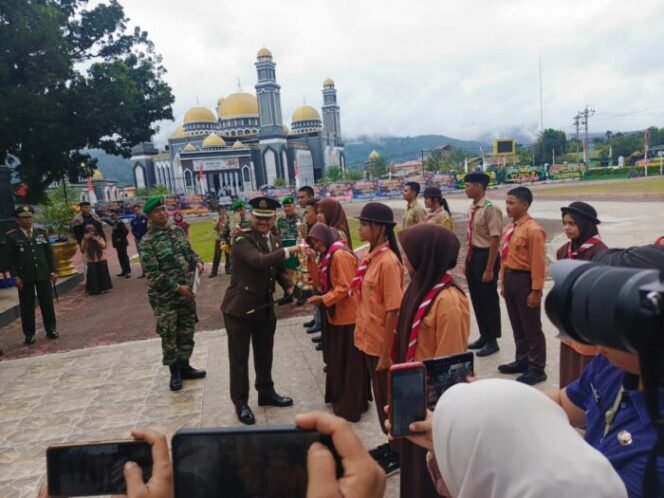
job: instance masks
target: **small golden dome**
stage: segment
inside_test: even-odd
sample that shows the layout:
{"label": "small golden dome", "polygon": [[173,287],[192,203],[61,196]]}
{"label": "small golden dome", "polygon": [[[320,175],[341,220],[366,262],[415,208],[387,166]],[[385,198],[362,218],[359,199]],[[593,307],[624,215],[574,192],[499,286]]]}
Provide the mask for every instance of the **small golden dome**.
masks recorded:
{"label": "small golden dome", "polygon": [[185,135],[184,127],[185,126],[181,125],[177,127],[175,131],[171,137],[171,139],[179,139],[184,137]]}
{"label": "small golden dome", "polygon": [[191,152],[196,151],[196,147],[190,143],[189,143],[182,149],[187,152]]}
{"label": "small golden dome", "polygon": [[236,140],[234,144],[232,146],[233,149],[238,149],[247,147],[243,144],[243,143],[238,140]]}
{"label": "small golden dome", "polygon": [[272,54],[270,50],[264,47],[260,49],[257,54],[257,57],[272,57]]}
{"label": "small golden dome", "polygon": [[204,107],[193,107],[186,112],[184,118],[184,124],[192,123],[197,122],[216,122],[217,120],[215,117],[213,112],[208,109]]}
{"label": "small golden dome", "polygon": [[323,82],[323,86],[326,87],[332,87],[335,85],[334,81],[330,78],[329,77]]}
{"label": "small golden dome", "polygon": [[243,116],[258,117],[258,102],[256,96],[244,92],[240,92],[231,95],[224,99],[223,100],[219,108],[219,114],[220,118],[225,119]]}
{"label": "small golden dome", "polygon": [[223,147],[226,145],[224,140],[218,134],[212,133],[203,140],[202,145],[203,148],[219,147]]}
{"label": "small golden dome", "polygon": [[295,110],[292,116],[292,122],[317,120],[320,121],[321,119],[320,115],[316,109],[312,107],[307,105],[303,105]]}
{"label": "small golden dome", "polygon": [[375,150],[374,150],[369,154],[368,158],[370,161],[379,159],[382,156]]}
{"label": "small golden dome", "polygon": [[100,180],[104,179],[102,172],[98,169],[96,169],[93,174],[92,177],[93,180]]}

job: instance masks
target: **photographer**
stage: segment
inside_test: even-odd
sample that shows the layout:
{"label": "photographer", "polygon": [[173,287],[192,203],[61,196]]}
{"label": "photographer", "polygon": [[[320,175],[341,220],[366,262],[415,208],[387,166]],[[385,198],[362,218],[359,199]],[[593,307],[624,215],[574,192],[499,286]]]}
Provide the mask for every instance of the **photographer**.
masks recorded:
{"label": "photographer", "polygon": [[[657,440],[657,430],[651,419],[647,407],[639,355],[604,346],[598,345],[599,353],[588,365],[580,378],[563,389],[547,393],[566,413],[572,425],[579,428],[585,428],[585,440],[604,455],[612,464],[624,482],[630,497],[643,496],[643,481],[651,451]],[[614,266],[664,270],[664,247],[653,245],[621,250],[609,250],[597,256],[593,261]],[[657,458],[657,474],[661,483],[664,476],[664,458]],[[664,389],[660,387],[658,393],[659,407],[664,406]]]}

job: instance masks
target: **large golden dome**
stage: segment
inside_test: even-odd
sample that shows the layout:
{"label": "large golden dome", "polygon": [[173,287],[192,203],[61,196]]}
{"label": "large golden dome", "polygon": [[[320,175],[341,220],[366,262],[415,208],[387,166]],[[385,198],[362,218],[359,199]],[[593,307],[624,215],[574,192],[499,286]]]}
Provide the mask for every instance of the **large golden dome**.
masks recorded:
{"label": "large golden dome", "polygon": [[323,86],[326,87],[332,87],[335,85],[334,81],[330,78],[329,77],[323,82]]}
{"label": "large golden dome", "polygon": [[381,157],[379,153],[375,150],[374,150],[369,154],[368,158],[371,162],[372,161],[379,159]]}
{"label": "large golden dome", "polygon": [[182,138],[185,136],[184,133],[184,127],[185,126],[181,125],[177,127],[175,131],[171,137],[171,139],[177,139]]}
{"label": "large golden dome", "polygon": [[272,57],[272,54],[270,50],[264,47],[260,49],[257,54],[258,57]]}
{"label": "large golden dome", "polygon": [[225,119],[236,117],[242,117],[246,116],[251,117],[258,117],[258,102],[256,96],[243,92],[239,92],[226,97],[221,103],[219,110],[219,114],[220,118]]}
{"label": "large golden dome", "polygon": [[193,107],[186,112],[184,118],[184,124],[192,123],[197,122],[216,122],[217,120],[213,112],[208,109],[204,107]]}
{"label": "large golden dome", "polygon": [[218,134],[212,133],[203,140],[202,145],[203,148],[218,147],[223,147],[226,145],[224,140]]}
{"label": "large golden dome", "polygon": [[317,120],[320,121],[321,119],[320,115],[316,109],[312,107],[307,105],[303,105],[295,110],[292,116],[292,122]]}

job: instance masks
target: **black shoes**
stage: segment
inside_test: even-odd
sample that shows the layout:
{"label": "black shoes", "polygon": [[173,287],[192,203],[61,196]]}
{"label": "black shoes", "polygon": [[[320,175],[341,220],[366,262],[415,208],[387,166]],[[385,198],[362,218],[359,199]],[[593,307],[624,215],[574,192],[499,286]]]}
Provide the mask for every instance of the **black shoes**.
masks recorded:
{"label": "black shoes", "polygon": [[292,398],[280,395],[275,392],[269,394],[259,394],[258,399],[258,406],[266,406],[285,407],[292,406],[293,402]]}
{"label": "black shoes", "polygon": [[392,450],[389,444],[383,444],[369,451],[369,453],[374,460],[378,463],[388,477],[400,471],[400,463],[399,454]]}
{"label": "black shoes", "polygon": [[119,274],[116,274],[117,277],[125,277],[126,275],[127,274],[123,272]]}
{"label": "black shoes", "polygon": [[49,340],[50,339],[57,339],[59,336],[58,332],[54,330],[50,332],[47,332],[46,335]]}
{"label": "black shoes", "polygon": [[232,271],[230,268],[226,268],[225,270],[225,274],[227,275],[231,275]]}
{"label": "black shoes", "polygon": [[35,343],[36,341],[35,336],[33,335],[27,335],[29,336],[25,336],[25,341],[24,341],[26,345],[31,345]]}
{"label": "black shoes", "polygon": [[313,327],[315,324],[315,320],[313,319],[309,321],[304,323],[303,326],[303,327],[308,329],[309,328]]}
{"label": "black shoes", "polygon": [[254,415],[252,411],[248,405],[244,404],[242,405],[236,406],[236,413],[240,422],[246,425],[253,425],[256,423]]}
{"label": "black shoes", "polygon": [[314,337],[310,340],[315,344],[317,344],[322,342],[322,336],[315,336],[317,337]]}
{"label": "black shoes", "polygon": [[171,375],[169,383],[169,387],[171,391],[177,391],[181,390],[183,386],[182,383],[182,377],[180,369],[180,365],[177,363],[173,363],[175,364],[169,365]]}
{"label": "black shoes", "polygon": [[208,276],[208,278],[213,278],[217,276],[217,272],[211,272]]}
{"label": "black shoes", "polygon": [[486,344],[487,343],[486,339],[485,339],[481,337],[480,338],[473,342],[472,342],[468,345],[468,349],[472,350],[475,349],[479,349],[483,348]]}
{"label": "black shoes", "polygon": [[508,374],[525,373],[528,369],[528,363],[525,361],[515,361],[507,364],[499,365],[498,368],[499,372],[504,374]]}
{"label": "black shoes", "polygon": [[146,275],[143,273],[138,277],[136,277],[140,279],[142,278],[146,278]]}
{"label": "black shoes", "polygon": [[489,356],[498,352],[499,348],[497,341],[487,341],[485,345],[478,351],[476,353],[476,357],[484,357]]}
{"label": "black shoes", "polygon": [[309,334],[320,332],[321,330],[322,329],[320,324],[314,324],[313,326],[306,329],[306,332]]}
{"label": "black shoes", "polygon": [[193,368],[190,364],[188,360],[182,360],[179,365],[180,367],[181,379],[200,379],[206,377],[206,370]]}
{"label": "black shoes", "polygon": [[547,376],[543,369],[535,367],[530,367],[527,371],[516,379],[517,381],[531,386],[545,381],[547,380]]}
{"label": "black shoes", "polygon": [[322,351],[323,349],[323,345],[322,343],[318,343],[317,345],[316,343],[315,350],[318,351]]}
{"label": "black shoes", "polygon": [[131,277],[131,273],[127,273],[125,276],[126,279],[130,279]]}

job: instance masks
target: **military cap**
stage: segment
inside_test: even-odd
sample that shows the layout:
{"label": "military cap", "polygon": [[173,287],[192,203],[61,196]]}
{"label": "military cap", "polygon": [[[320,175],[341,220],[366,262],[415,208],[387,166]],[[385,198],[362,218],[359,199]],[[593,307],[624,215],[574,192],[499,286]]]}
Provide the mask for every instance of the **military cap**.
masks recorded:
{"label": "military cap", "polygon": [[473,172],[465,175],[464,180],[465,183],[480,183],[485,187],[489,185],[490,177],[486,173],[480,172]]}
{"label": "military cap", "polygon": [[440,189],[438,187],[434,186],[429,186],[425,188],[423,193],[423,197],[442,198],[442,193]]}
{"label": "military cap", "polygon": [[257,217],[266,218],[272,217],[276,215],[276,209],[280,207],[280,203],[272,198],[266,197],[257,197],[249,201],[252,208],[252,214]]}
{"label": "military cap", "polygon": [[163,196],[154,196],[148,198],[143,206],[143,210],[145,214],[149,214],[156,208],[163,205]]}
{"label": "military cap", "polygon": [[560,208],[563,215],[570,212],[578,215],[590,221],[595,224],[599,224],[601,223],[597,216],[597,212],[591,205],[581,201],[575,201],[577,202],[572,202],[569,206]]}
{"label": "military cap", "polygon": [[281,199],[281,203],[282,205],[295,204],[295,200],[293,196],[291,195],[287,195]]}
{"label": "military cap", "polygon": [[377,202],[368,202],[362,209],[358,219],[364,221],[381,224],[392,226],[397,225],[394,221],[394,214],[391,208],[385,204]]}
{"label": "military cap", "polygon": [[234,211],[245,207],[245,205],[243,201],[239,199],[237,199],[230,205],[230,209]]}
{"label": "military cap", "polygon": [[34,215],[34,209],[32,206],[28,205],[21,205],[15,209],[15,216],[18,217],[25,216],[25,217]]}

